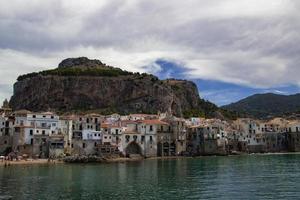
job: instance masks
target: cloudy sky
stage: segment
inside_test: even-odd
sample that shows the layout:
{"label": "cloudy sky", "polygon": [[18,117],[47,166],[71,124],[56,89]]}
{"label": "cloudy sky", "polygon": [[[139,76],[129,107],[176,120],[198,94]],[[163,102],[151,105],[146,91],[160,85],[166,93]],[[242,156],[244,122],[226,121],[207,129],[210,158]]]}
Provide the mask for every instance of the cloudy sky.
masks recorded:
{"label": "cloudy sky", "polygon": [[197,83],[201,96],[220,105],[229,103],[255,93],[272,92],[283,94],[289,94],[299,92],[300,82],[300,1],[296,0],[176,0],[169,1],[153,0],[81,0],[74,1],[51,0],[10,0],[0,2],[0,101],[12,95],[12,86],[19,74],[56,67],[61,60],[68,57],[85,56],[91,58],[96,58],[110,65],[117,66],[127,70],[153,73],[162,78],[182,78],[192,80]]}

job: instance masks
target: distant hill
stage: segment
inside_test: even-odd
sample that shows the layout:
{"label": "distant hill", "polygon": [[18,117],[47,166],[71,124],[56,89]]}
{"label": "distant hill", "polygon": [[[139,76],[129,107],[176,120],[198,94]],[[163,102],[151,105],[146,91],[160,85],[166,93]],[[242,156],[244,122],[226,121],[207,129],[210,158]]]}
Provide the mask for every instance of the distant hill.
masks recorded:
{"label": "distant hill", "polygon": [[264,118],[278,116],[282,116],[286,114],[290,114],[294,113],[299,112],[300,108],[300,94],[290,95],[282,95],[270,93],[264,94],[256,94],[241,100],[235,103],[230,104],[222,107],[222,108],[241,113],[250,116],[258,118]]}

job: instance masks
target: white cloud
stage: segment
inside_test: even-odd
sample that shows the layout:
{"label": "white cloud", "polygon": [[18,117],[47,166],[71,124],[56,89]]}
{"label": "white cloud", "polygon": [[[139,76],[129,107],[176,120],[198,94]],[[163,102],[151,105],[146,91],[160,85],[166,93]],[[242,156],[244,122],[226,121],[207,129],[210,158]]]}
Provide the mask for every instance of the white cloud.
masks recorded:
{"label": "white cloud", "polygon": [[[171,1],[121,0],[100,1],[92,0],[62,1],[58,0],[48,1],[29,0],[25,2],[20,0],[0,1],[0,85],[12,85],[18,75],[47,68],[54,68],[63,58],[82,56],[101,59],[105,63],[128,70],[144,72],[150,69],[154,72],[161,69],[154,63],[158,58],[171,61],[181,65],[186,69],[186,77],[216,80],[245,85],[252,87],[267,88],[279,85],[294,84],[300,84],[298,77],[300,70],[299,66],[300,40],[300,24],[298,11],[300,4],[290,0],[188,0],[184,1],[178,0]],[[0,94],[0,98],[9,97],[10,88]]]}

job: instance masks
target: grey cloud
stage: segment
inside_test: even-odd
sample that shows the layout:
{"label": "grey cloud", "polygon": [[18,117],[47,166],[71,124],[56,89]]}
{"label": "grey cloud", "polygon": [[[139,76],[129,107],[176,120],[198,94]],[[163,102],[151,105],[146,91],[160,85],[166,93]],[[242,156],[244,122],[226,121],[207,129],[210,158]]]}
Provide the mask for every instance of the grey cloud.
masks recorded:
{"label": "grey cloud", "polygon": [[[263,2],[250,0],[198,1],[189,0],[168,2],[154,1],[127,1],[117,0],[107,1],[105,5],[93,8],[87,7],[85,12],[80,12],[80,7],[70,7],[62,1],[30,1],[19,8],[14,0],[10,3],[0,3],[1,7],[7,7],[5,11],[0,9],[0,50],[10,50],[27,54],[39,61],[44,60],[43,64],[53,64],[53,61],[70,55],[76,56],[82,53],[86,56],[90,56],[111,61],[115,57],[116,63],[122,66],[129,65],[129,68],[142,70],[145,65],[151,65],[155,60],[161,58],[185,64],[186,70],[196,78],[201,78],[217,80],[257,87],[265,88],[283,84],[296,84],[298,80],[299,69],[300,38],[299,34],[300,26],[298,10],[300,4],[293,1],[285,0],[287,8],[280,7],[269,11],[264,0],[265,9],[257,8],[256,14],[255,5]],[[253,9],[243,9],[243,5],[254,5]],[[14,67],[13,61],[8,60],[10,66]],[[27,59],[23,56],[15,57],[21,59]],[[221,6],[228,3],[226,9]],[[14,75],[9,82],[16,79]],[[280,2],[274,0],[268,2]],[[86,6],[88,2],[81,5]],[[236,10],[225,10],[231,8]]]}

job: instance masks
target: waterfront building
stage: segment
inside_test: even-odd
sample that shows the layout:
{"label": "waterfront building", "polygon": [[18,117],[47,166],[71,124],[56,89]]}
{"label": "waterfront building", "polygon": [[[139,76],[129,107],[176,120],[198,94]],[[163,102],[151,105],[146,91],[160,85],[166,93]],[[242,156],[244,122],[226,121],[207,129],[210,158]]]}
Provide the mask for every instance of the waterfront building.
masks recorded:
{"label": "waterfront building", "polygon": [[14,117],[10,116],[6,116],[3,112],[3,115],[0,116],[0,153],[5,154],[7,154],[12,151],[13,140],[14,124]]}
{"label": "waterfront building", "polygon": [[288,146],[287,145],[287,135],[286,133],[288,121],[284,119],[280,118],[274,118],[274,119],[261,123],[261,128],[262,138],[265,148],[264,147],[264,152],[278,152],[287,151]]}
{"label": "waterfront building", "polygon": [[49,157],[49,136],[57,136],[59,128],[58,129],[59,123],[59,116],[53,113],[49,112],[39,113],[35,113],[24,110],[21,110],[14,113],[15,121],[14,129],[13,146],[13,150],[17,151],[21,154],[27,154],[32,156],[41,157]]}
{"label": "waterfront building", "polygon": [[102,137],[101,128],[101,124],[105,119],[105,117],[101,115],[95,114],[89,114],[85,115],[78,115],[73,117],[72,126],[72,137],[71,150],[71,154],[86,155],[92,155],[97,153],[97,147],[100,143],[101,145]]}
{"label": "waterfront building", "polygon": [[208,120],[200,125],[192,126],[188,128],[188,135],[187,140],[188,138],[187,150],[190,155],[195,155],[193,156],[202,155],[224,155],[228,153],[228,144],[227,133],[225,130],[225,124],[221,121],[216,121]]}
{"label": "waterfront building", "polygon": [[74,116],[72,115],[70,116],[61,116],[59,122],[59,127],[58,125],[59,131],[58,129],[59,134],[63,135],[64,141],[64,153],[68,155],[70,155],[72,150],[72,145],[73,127],[73,120]]}
{"label": "waterfront building", "polygon": [[124,116],[117,114],[106,116],[96,114],[76,115],[64,115],[60,117],[54,113],[48,112],[36,113],[25,110],[20,110],[10,114],[6,114],[7,112],[2,112],[0,116],[0,155],[6,155],[11,152],[32,157],[46,158],[50,157],[54,158],[66,155],[81,155],[120,156],[140,155],[145,157],[166,156],[191,155],[224,155],[235,151],[253,153],[296,151],[300,151],[300,120],[295,120],[289,121],[282,118],[276,118],[269,120],[256,120],[248,118],[240,118],[232,122],[215,119],[193,118],[185,119],[172,116],[169,112],[156,115],[142,114],[132,114]]}
{"label": "waterfront building", "polygon": [[300,121],[298,120],[290,122],[289,122],[287,126],[287,137],[288,149],[289,151],[298,152],[300,151]]}
{"label": "waterfront building", "polygon": [[125,155],[135,154],[139,154],[145,157],[153,157],[159,155],[171,155],[172,151],[175,152],[175,148],[171,150],[171,135],[170,131],[169,124],[160,120],[156,119],[149,119],[151,120],[127,121],[126,120],[126,125],[123,130],[122,141],[122,146],[124,150]]}
{"label": "waterfront building", "polygon": [[233,122],[233,127],[235,128],[236,132],[235,138],[238,140],[237,149],[236,148],[237,151],[254,152],[252,153],[259,152],[263,152],[264,150],[264,144],[262,140],[262,135],[259,121],[248,118],[240,118]]}
{"label": "waterfront building", "polygon": [[[167,117],[161,120],[168,123],[168,131],[171,138],[170,146],[171,150],[175,144],[175,151],[170,151],[172,155],[183,155],[186,151],[187,146],[186,140],[187,142],[187,129],[186,120],[182,118],[178,118],[174,116],[165,116]],[[162,127],[161,129],[164,130],[167,128]]]}

